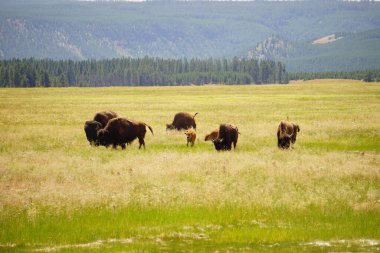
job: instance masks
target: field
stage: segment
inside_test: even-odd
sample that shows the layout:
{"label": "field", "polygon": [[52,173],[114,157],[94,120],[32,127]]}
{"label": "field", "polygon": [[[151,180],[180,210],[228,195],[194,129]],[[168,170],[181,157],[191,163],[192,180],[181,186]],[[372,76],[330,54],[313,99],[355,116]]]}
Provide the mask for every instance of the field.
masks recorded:
{"label": "field", "polygon": [[[345,80],[319,80],[284,85],[250,86],[191,86],[185,87],[97,88],[0,89],[0,252],[161,252],[380,252],[380,83],[367,83]],[[110,109],[123,116],[142,121],[153,127],[154,135],[148,132],[145,139],[146,149],[139,150],[136,141],[124,150],[89,146],[83,130],[84,121],[91,119],[96,111]],[[241,133],[236,149],[229,152],[216,152],[211,143],[203,140],[205,134],[226,122],[237,124]],[[187,147],[184,132],[166,132],[165,127],[178,111],[199,112],[196,117],[198,139],[193,147]],[[279,121],[288,119],[299,124],[301,130],[294,148],[282,151],[277,148],[276,131]]]}

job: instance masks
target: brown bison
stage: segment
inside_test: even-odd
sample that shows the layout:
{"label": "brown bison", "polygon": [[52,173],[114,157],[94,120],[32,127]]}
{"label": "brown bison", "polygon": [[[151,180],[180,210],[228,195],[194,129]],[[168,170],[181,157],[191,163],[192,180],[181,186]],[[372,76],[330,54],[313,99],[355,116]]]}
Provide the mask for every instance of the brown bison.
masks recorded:
{"label": "brown bison", "polygon": [[216,129],[214,130],[210,133],[205,135],[205,139],[203,140],[207,141],[211,140],[212,141],[218,138],[219,131],[220,130]]}
{"label": "brown bison", "polygon": [[180,112],[175,115],[175,116],[172,123],[166,125],[166,130],[170,130],[174,129],[179,130],[185,129],[184,130],[188,129],[192,127],[192,128],[196,129],[196,124],[194,118],[198,113],[195,113],[193,116],[188,113],[184,112]]}
{"label": "brown bison", "polygon": [[106,127],[98,131],[97,136],[99,144],[107,147],[112,144],[113,148],[116,148],[119,144],[125,150],[126,144],[132,143],[137,137],[139,141],[139,150],[143,145],[145,150],[145,144],[144,140],[146,132],[146,128],[147,126],[153,135],[153,129],[148,125],[144,123],[135,121],[120,117],[109,120],[111,121],[107,123]]}
{"label": "brown bison", "polygon": [[196,139],[196,132],[193,128],[189,128],[191,129],[186,130],[185,134],[187,138],[187,147],[190,142],[193,147]]}
{"label": "brown bison", "polygon": [[297,134],[300,130],[300,127],[296,124],[288,122],[281,121],[278,127],[277,132],[278,143],[278,147],[283,149],[287,149],[290,147],[290,143],[294,144],[296,141]]}
{"label": "brown bison", "polygon": [[101,123],[102,124],[102,128],[104,128],[107,124],[110,119],[118,117],[118,116],[115,112],[111,111],[103,111],[96,113],[93,119],[93,120]]}
{"label": "brown bison", "polygon": [[96,113],[92,121],[86,121],[84,126],[84,130],[86,134],[87,140],[89,141],[90,145],[94,145],[98,146],[99,145],[97,141],[97,132],[101,129],[105,127],[110,119],[118,117],[116,113],[111,111],[102,111],[97,113]]}
{"label": "brown bison", "polygon": [[235,125],[229,124],[221,124],[219,128],[219,134],[217,139],[213,140],[214,146],[217,151],[222,150],[231,150],[231,144],[233,144],[235,150],[237,142],[239,133],[238,129]]}

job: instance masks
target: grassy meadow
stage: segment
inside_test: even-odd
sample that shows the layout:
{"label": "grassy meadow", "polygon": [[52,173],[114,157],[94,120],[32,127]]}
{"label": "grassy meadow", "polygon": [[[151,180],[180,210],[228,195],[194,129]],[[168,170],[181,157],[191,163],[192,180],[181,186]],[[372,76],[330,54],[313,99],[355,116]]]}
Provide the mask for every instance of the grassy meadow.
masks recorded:
{"label": "grassy meadow", "polygon": [[[380,252],[380,83],[365,83],[347,80],[317,80],[285,85],[245,86],[129,87],[85,88],[0,89],[0,252],[237,252]],[[138,150],[138,140],[124,150],[89,146],[83,128],[84,122],[91,119],[96,112],[107,109],[112,110],[123,116],[145,122],[153,128],[154,136],[148,131],[145,138],[146,149]],[[220,123],[235,123],[241,132],[236,149],[229,152],[215,152],[212,143],[203,141],[205,134],[218,127]],[[186,138],[183,132],[166,132],[165,127],[178,111],[197,112],[197,140],[194,147],[186,147]],[[277,148],[276,130],[280,121],[288,119],[299,124],[301,129],[293,149],[281,150]]]}

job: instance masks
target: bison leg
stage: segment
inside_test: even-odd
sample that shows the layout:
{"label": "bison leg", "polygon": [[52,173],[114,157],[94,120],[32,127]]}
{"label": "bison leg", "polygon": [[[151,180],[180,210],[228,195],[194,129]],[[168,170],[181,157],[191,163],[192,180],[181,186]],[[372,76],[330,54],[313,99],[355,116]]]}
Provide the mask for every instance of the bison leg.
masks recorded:
{"label": "bison leg", "polygon": [[120,145],[123,150],[126,149],[126,145],[127,144],[123,143]]}
{"label": "bison leg", "polygon": [[112,147],[113,149],[117,149],[117,144],[115,143],[113,143]]}
{"label": "bison leg", "polygon": [[234,149],[235,151],[236,147],[237,141],[235,141],[233,143]]}
{"label": "bison leg", "polygon": [[143,146],[145,150],[145,143],[143,138],[139,138],[139,145],[140,143],[139,148],[140,150],[141,146]]}

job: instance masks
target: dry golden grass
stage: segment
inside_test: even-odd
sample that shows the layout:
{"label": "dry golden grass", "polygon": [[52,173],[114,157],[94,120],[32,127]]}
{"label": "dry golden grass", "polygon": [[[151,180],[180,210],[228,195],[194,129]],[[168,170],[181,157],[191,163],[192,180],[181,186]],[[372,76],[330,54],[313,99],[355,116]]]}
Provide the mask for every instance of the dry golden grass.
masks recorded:
{"label": "dry golden grass", "polygon": [[[214,206],[233,204],[242,206],[277,207],[300,209],[311,206],[326,207],[336,204],[358,209],[380,210],[380,162],[379,155],[380,125],[380,84],[366,84],[354,81],[328,80],[281,86],[226,86],[79,89],[0,89],[0,128],[1,132],[0,153],[0,204],[3,208],[8,206],[27,207],[37,204],[45,206],[77,208],[99,204],[126,206],[132,203],[144,206]],[[89,146],[83,131],[83,123],[102,109],[111,109],[122,115],[145,122],[154,128],[154,137],[148,132],[146,138],[147,150],[138,150],[135,142],[124,151]],[[203,140],[205,134],[226,122],[237,124],[241,133],[236,152],[216,152],[211,143]],[[197,140],[193,148],[186,147],[185,134],[165,131],[165,124],[171,122],[174,113],[180,111],[197,112]],[[278,122],[287,118],[300,124],[301,131],[294,149],[283,151],[277,149],[275,135]]]}

